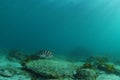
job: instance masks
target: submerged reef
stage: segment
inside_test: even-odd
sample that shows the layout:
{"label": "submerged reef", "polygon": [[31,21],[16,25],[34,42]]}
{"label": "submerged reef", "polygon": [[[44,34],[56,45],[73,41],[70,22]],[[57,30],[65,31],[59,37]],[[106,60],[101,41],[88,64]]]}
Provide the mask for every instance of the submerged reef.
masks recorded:
{"label": "submerged reef", "polygon": [[104,71],[107,73],[119,74],[120,76],[120,70],[116,68],[114,64],[109,62],[108,58],[106,57],[94,57],[96,56],[92,57],[94,56],[87,58],[86,62],[85,62],[81,68],[86,69],[94,69]]}
{"label": "submerged reef", "polygon": [[12,63],[16,63],[19,64],[19,67],[16,67],[8,65],[0,65],[0,79],[3,80],[113,80],[113,78],[112,77],[116,78],[114,80],[120,80],[120,65],[117,65],[117,67],[114,63],[110,62],[108,58],[104,56],[92,56],[84,59],[84,61],[80,61],[80,60],[76,62],[69,61],[65,59],[56,57],[55,55],[53,58],[53,52],[48,50],[41,50],[33,54],[26,55],[26,53],[17,49],[18,50],[14,50],[10,51],[6,58],[10,65],[16,65]]}
{"label": "submerged reef", "polygon": [[21,68],[16,67],[12,65],[3,65],[5,66],[0,66],[0,80],[31,80],[29,73],[28,74],[25,70],[24,72]]}
{"label": "submerged reef", "polygon": [[16,61],[22,64],[23,65],[27,62],[34,60],[43,59],[49,59],[53,57],[53,52],[48,50],[41,50],[33,54],[27,54],[23,51],[16,49],[12,49],[14,50],[10,50],[7,56],[7,59],[10,61],[15,61],[16,63]]}
{"label": "submerged reef", "polygon": [[97,80],[120,80],[120,77],[116,75],[112,74],[103,74],[99,76],[98,76]]}
{"label": "submerged reef", "polygon": [[72,63],[65,61],[50,60],[36,60],[26,63],[26,68],[31,70],[39,74],[40,75],[41,75],[48,78],[59,78],[64,77],[62,78],[67,77],[73,77],[73,76],[76,72],[74,67]]}
{"label": "submerged reef", "polygon": [[10,51],[9,52],[7,56],[7,59],[11,61],[15,61],[16,63],[16,61],[20,62],[25,60],[25,59],[29,56],[22,51],[17,49],[16,49],[14,49]]}
{"label": "submerged reef", "polygon": [[78,69],[77,72],[76,77],[81,80],[96,80],[97,76],[97,72],[95,70],[91,69]]}

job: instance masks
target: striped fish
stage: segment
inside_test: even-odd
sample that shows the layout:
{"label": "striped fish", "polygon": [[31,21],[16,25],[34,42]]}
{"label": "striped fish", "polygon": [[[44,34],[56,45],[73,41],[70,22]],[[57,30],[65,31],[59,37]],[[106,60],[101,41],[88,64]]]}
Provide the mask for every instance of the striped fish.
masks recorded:
{"label": "striped fish", "polygon": [[53,57],[53,53],[51,51],[47,50],[42,50],[40,51],[35,54],[36,56],[36,58],[44,59],[48,58],[52,58]]}

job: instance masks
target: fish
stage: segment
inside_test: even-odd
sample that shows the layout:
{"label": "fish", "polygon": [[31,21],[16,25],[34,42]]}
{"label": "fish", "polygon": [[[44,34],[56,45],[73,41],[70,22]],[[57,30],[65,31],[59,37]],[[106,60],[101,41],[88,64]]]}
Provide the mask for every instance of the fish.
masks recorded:
{"label": "fish", "polygon": [[38,52],[34,54],[34,57],[38,59],[43,59],[52,58],[53,56],[53,52],[48,50],[42,50],[38,51]]}

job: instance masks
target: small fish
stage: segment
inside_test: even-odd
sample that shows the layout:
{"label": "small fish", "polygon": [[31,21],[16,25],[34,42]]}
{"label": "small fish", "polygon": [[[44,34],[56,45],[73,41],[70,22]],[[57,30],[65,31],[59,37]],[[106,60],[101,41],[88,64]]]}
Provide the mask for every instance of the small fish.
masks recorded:
{"label": "small fish", "polygon": [[53,56],[53,52],[52,52],[48,50],[42,50],[40,51],[35,54],[36,58],[44,59],[48,58],[52,58]]}

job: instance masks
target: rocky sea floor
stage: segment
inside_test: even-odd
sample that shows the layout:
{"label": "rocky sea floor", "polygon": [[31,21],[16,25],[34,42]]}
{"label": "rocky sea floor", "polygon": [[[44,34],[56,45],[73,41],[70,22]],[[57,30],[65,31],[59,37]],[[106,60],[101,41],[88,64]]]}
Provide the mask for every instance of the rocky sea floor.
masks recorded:
{"label": "rocky sea floor", "polygon": [[[0,80],[120,80],[120,65],[116,64],[115,64],[112,62],[107,61],[106,57],[92,57],[94,56],[87,58],[84,62],[82,61],[76,61],[78,62],[68,60],[66,59],[59,58],[54,56],[55,57],[49,57],[53,54],[51,52],[47,51],[38,52],[37,54],[31,55],[26,55],[24,52],[17,50],[10,51],[6,50],[1,50],[0,53]],[[39,57],[38,55],[39,53]],[[47,58],[48,57],[50,58]]]}

